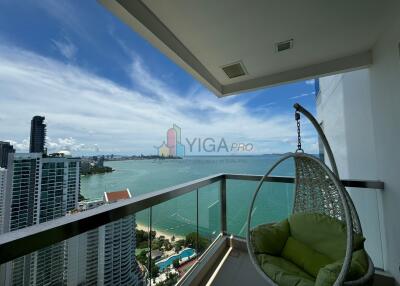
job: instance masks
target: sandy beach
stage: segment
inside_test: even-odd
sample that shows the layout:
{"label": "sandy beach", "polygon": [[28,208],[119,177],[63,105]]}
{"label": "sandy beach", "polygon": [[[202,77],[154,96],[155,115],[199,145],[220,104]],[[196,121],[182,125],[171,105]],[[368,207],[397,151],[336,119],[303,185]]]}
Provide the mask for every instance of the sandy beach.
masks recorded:
{"label": "sandy beach", "polygon": [[[171,241],[172,241],[172,237],[175,236],[175,241],[183,239],[185,239],[185,237],[180,235],[171,234],[171,233],[165,231],[161,231],[157,229],[153,229],[153,231],[156,231],[156,237],[163,236]],[[136,227],[137,229],[142,230],[147,232],[149,231],[149,227],[145,225],[136,223]]]}

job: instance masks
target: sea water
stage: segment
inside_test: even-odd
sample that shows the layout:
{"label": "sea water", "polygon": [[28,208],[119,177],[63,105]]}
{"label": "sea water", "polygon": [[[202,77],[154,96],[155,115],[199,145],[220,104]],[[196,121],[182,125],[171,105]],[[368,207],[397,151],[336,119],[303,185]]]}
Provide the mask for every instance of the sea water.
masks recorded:
{"label": "sea water", "polygon": [[[110,173],[85,176],[81,178],[81,193],[88,199],[100,198],[104,193],[128,188],[133,196],[137,196],[218,173],[247,174],[253,174],[262,175],[279,159],[280,155],[265,155],[261,156],[209,156],[187,157],[183,159],[163,160],[141,160],[109,161],[104,164],[111,167],[116,171]],[[177,236],[182,236],[197,230],[197,219],[199,222],[199,230],[202,235],[210,237],[217,235],[220,230],[220,216],[219,183],[215,183],[194,191],[152,207],[152,229]],[[252,213],[252,225],[281,220],[290,214],[293,202],[293,184],[275,183],[264,183],[255,203]],[[245,236],[247,229],[247,220],[251,200],[258,184],[256,181],[227,180],[227,224],[228,232],[240,236]],[[277,176],[294,176],[293,161],[287,161],[272,173]],[[143,226],[149,226],[150,209],[135,214],[137,223]]]}

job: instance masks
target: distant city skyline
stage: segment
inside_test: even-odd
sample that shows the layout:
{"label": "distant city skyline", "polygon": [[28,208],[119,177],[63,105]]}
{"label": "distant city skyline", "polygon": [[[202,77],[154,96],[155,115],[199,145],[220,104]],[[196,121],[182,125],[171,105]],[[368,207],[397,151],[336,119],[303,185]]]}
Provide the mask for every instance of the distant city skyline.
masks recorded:
{"label": "distant city skyline", "polygon": [[[72,157],[70,152],[47,153],[45,146],[46,130],[45,117],[36,115],[31,120],[29,153],[15,153],[12,145],[7,142],[0,141],[0,209],[0,234],[25,228],[83,211],[82,205],[87,205],[86,209],[100,206],[87,201],[78,204],[81,192],[81,170],[83,160],[78,157]],[[85,284],[112,285],[141,285],[142,274],[135,257],[136,240],[135,223],[135,215],[131,215],[116,221],[105,225],[86,233],[52,245],[0,265],[0,285],[78,285]],[[104,200],[101,204],[107,204],[132,197],[128,188],[124,190],[104,193]],[[96,162],[99,166],[103,166],[104,157],[100,157]]]}
{"label": "distant city skyline", "polygon": [[[45,117],[36,115],[32,118],[31,122],[30,137],[23,140],[22,144],[12,140],[0,141],[0,152],[4,153],[0,158],[1,162],[4,166],[7,155],[5,152],[32,153],[36,152],[41,153],[45,152],[54,153],[67,151],[75,156],[82,156],[115,155],[157,155],[166,157],[170,156],[184,157],[186,146],[181,141],[181,129],[178,125],[174,123],[172,128],[167,129],[166,138],[160,146],[153,146],[153,150],[148,153],[142,152],[133,153],[128,151],[123,153],[119,151],[115,152],[104,150],[99,150],[97,143],[92,148],[81,144],[75,145],[76,141],[72,137],[63,139],[59,138],[55,143],[47,135],[47,125],[44,123]],[[215,152],[205,152],[200,150],[193,152],[197,148],[191,149],[189,155],[211,156],[214,155],[259,155],[271,153],[280,153],[279,151],[263,152],[258,151],[249,153]],[[318,147],[313,138],[304,137],[302,138],[304,145],[312,144],[310,152],[316,152]],[[292,146],[295,146],[295,141],[282,140]],[[252,147],[254,149],[253,143],[249,143]],[[198,137],[193,137],[196,139],[202,139]],[[213,137],[205,137],[210,139]],[[306,127],[309,122],[306,122]],[[220,138],[225,140],[222,136]]]}

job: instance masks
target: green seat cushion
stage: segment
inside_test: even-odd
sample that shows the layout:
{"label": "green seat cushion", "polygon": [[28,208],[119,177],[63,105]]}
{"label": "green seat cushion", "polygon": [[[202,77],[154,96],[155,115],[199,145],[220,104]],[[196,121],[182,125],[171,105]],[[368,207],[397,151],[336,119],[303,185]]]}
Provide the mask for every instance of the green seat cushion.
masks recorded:
{"label": "green seat cushion", "polygon": [[257,259],[263,271],[276,283],[280,286],[314,286],[314,278],[305,272],[297,266],[289,261],[283,258],[265,254],[257,254]]}
{"label": "green seat cushion", "polygon": [[[338,220],[322,214],[314,213],[298,213],[293,215],[289,218],[290,232],[291,236],[297,240],[311,247],[318,252],[327,256],[334,261],[341,259],[345,256],[346,242],[347,235],[346,232],[346,227],[344,223]],[[363,248],[363,243],[365,239],[360,235],[354,234],[353,250],[358,250]]]}
{"label": "green seat cushion", "polygon": [[[346,277],[346,281],[356,280],[360,278],[367,273],[368,269],[368,259],[367,255],[363,249],[353,252],[351,265]],[[331,264],[327,265],[319,271],[316,280],[316,286],[327,286],[333,285],[337,278],[342,268],[343,258]]]}
{"label": "green seat cushion", "polygon": [[287,219],[281,222],[276,224],[268,224],[260,225],[251,230],[251,242],[253,247],[256,254],[263,254],[280,255],[283,248],[289,235],[289,224]]}
{"label": "green seat cushion", "polygon": [[362,277],[367,273],[369,264],[368,261],[368,256],[365,251],[364,249],[361,249],[354,252],[353,251],[351,266],[349,271],[347,277],[346,277],[348,281],[358,279]]}
{"label": "green seat cushion", "polygon": [[314,277],[317,277],[319,270],[329,264],[334,262],[332,259],[325,255],[314,250],[310,247],[304,244],[292,237],[289,237],[283,249],[282,253],[282,257],[292,262],[308,273]]}

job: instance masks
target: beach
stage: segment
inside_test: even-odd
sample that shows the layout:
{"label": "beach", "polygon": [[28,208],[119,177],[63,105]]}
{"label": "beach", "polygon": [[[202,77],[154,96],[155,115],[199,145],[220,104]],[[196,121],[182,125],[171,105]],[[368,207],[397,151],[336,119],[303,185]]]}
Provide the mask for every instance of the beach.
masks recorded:
{"label": "beach", "polygon": [[[168,232],[157,230],[159,229],[152,229],[152,231],[156,231],[156,237],[164,236],[167,239],[169,239],[169,241],[173,241],[172,240],[173,235],[175,237],[175,241],[183,239],[185,239],[185,237],[181,235],[172,234]],[[149,227],[145,225],[138,223],[137,222],[136,227],[137,229],[142,230],[147,232],[149,231]]]}

